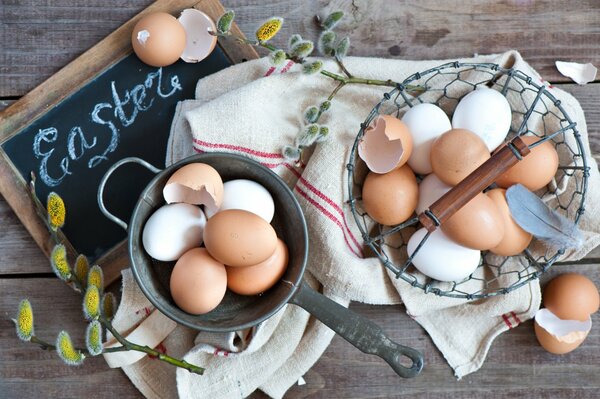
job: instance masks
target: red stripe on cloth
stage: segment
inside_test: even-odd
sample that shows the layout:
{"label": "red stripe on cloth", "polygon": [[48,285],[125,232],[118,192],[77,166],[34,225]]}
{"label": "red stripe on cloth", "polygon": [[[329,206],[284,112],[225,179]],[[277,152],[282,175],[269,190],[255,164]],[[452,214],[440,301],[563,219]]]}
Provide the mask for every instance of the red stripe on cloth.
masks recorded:
{"label": "red stripe on cloth", "polygon": [[517,325],[521,323],[521,321],[514,311],[512,311],[510,312],[514,320],[516,321]]}
{"label": "red stripe on cloth", "polygon": [[271,75],[276,69],[275,67],[271,66],[267,71],[264,76],[267,77]]}
{"label": "red stripe on cloth", "polygon": [[315,187],[309,182],[301,176],[299,176],[299,180],[311,191],[321,199],[333,207],[341,216],[345,227],[347,231],[354,243],[359,249],[361,246],[351,231],[346,220],[345,215],[341,207],[319,190]]}
{"label": "red stripe on cloth", "polygon": [[286,72],[293,66],[294,62],[290,60],[286,65],[281,71],[280,73],[282,73],[282,74]]}
{"label": "red stripe on cloth", "polygon": [[[273,169],[274,169],[281,166],[288,165],[284,162],[276,163],[272,163],[262,162],[257,160],[260,164],[268,168]],[[206,151],[202,149],[195,146],[193,146],[194,151],[198,152],[199,153],[206,153]]]}
{"label": "red stripe on cloth", "polygon": [[204,141],[197,139],[193,139],[194,143],[198,144],[205,147],[212,148],[220,148],[234,150],[243,152],[262,157],[276,159],[274,158],[283,159],[283,155],[276,153],[272,153],[260,151],[249,148],[230,144],[220,143],[212,143]]}
{"label": "red stripe on cloth", "polygon": [[513,328],[512,323],[510,321],[509,317],[505,314],[503,314],[502,317],[506,325],[511,329]]}
{"label": "red stripe on cloth", "polygon": [[310,203],[314,206],[324,215],[337,225],[341,230],[345,241],[348,247],[357,257],[362,258],[362,256],[354,249],[350,243],[347,238],[346,233],[340,221],[331,213],[321,205],[313,199],[309,197],[307,193],[302,190],[299,186],[295,186],[295,190]]}

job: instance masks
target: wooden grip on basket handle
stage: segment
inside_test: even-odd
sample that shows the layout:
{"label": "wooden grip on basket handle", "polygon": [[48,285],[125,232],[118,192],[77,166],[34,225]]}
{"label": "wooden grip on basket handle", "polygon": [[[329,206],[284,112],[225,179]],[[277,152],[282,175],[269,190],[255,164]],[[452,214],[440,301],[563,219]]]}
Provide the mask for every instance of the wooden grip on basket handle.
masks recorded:
{"label": "wooden grip on basket handle", "polygon": [[429,232],[433,232],[437,227],[445,222],[456,212],[473,198],[496,180],[501,175],[518,162],[523,157],[530,153],[530,149],[520,137],[515,137],[508,145],[504,146],[493,155],[473,172],[455,186],[443,196],[430,206],[428,210],[419,215],[419,221]]}

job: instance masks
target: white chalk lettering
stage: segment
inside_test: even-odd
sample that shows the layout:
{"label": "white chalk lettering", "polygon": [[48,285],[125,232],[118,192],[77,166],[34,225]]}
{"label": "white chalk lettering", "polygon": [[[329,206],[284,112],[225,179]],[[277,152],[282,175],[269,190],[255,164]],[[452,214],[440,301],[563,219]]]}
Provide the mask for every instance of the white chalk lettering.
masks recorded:
{"label": "white chalk lettering", "polygon": [[[39,177],[48,187],[54,187],[60,184],[67,176],[72,174],[72,164],[88,157],[87,168],[93,168],[108,159],[108,155],[117,149],[120,141],[121,129],[125,129],[133,125],[140,114],[149,110],[155,103],[156,98],[166,99],[182,89],[179,79],[177,75],[172,75],[166,85],[163,81],[162,67],[146,76],[143,82],[119,94],[116,82],[111,81],[110,92],[112,103],[104,102],[96,104],[90,115],[92,123],[106,127],[111,135],[107,138],[100,141],[99,132],[94,131],[94,136],[86,135],[81,126],[75,126],[70,129],[67,138],[66,155],[61,158],[55,154],[56,146],[60,142],[58,130],[54,127],[40,129],[34,138],[33,145],[33,152],[36,158],[41,160],[39,167]],[[49,169],[53,171],[59,170],[58,176],[51,175]],[[106,147],[98,144],[108,141]],[[105,147],[99,154],[95,150]],[[52,163],[56,166],[51,167]]]}

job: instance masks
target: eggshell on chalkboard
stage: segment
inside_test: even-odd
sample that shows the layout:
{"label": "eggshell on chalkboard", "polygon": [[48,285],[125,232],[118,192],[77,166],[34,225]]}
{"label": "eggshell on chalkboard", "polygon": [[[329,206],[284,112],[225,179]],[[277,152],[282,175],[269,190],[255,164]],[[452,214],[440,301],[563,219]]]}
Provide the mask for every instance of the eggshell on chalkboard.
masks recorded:
{"label": "eggshell on chalkboard", "polygon": [[213,32],[217,31],[215,24],[210,17],[200,10],[194,9],[184,9],[178,19],[186,33],[186,46],[180,58],[187,63],[196,63],[203,60],[211,54],[215,47],[217,42],[217,37],[209,33],[209,31]]}
{"label": "eggshell on chalkboard", "polygon": [[134,51],[141,61],[151,66],[160,67],[170,65],[176,62],[183,52],[186,46],[186,33],[182,25],[170,14],[162,12],[158,12],[144,16],[136,23],[132,33],[131,40]]}

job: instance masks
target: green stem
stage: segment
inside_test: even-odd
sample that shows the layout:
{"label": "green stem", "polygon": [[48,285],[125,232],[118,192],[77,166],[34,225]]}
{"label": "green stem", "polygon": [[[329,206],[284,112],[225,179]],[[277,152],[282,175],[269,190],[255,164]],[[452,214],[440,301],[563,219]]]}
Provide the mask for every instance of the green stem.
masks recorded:
{"label": "green stem", "polygon": [[[38,345],[44,350],[56,350],[56,346],[45,341],[41,339],[36,336],[31,336],[30,342]],[[115,347],[104,349],[103,348],[103,352],[119,352],[129,350],[123,346],[118,346],[120,347]],[[75,347],[75,349],[83,353],[87,357],[93,356],[86,350],[88,349]]]}
{"label": "green stem", "polygon": [[111,333],[120,344],[125,348],[124,350],[132,350],[145,353],[154,356],[160,360],[171,364],[178,367],[183,368],[193,373],[202,375],[205,369],[190,363],[184,360],[177,359],[157,351],[147,346],[138,345],[127,340],[116,331],[112,325],[103,315],[99,320]]}
{"label": "green stem", "polygon": [[[339,57],[335,57],[335,60],[342,70],[347,76],[343,76],[326,70],[321,70],[320,74],[345,84],[362,84],[379,86],[396,87],[399,83],[390,79],[386,80],[381,80],[361,78],[354,77],[345,67],[342,61]],[[275,51],[279,49],[274,46],[264,42],[253,41],[230,34],[224,35],[219,36],[231,36],[243,43],[255,46],[260,46],[271,51]],[[405,87],[408,93],[412,95],[417,95],[423,92],[425,90],[420,86],[416,85],[406,85]],[[286,58],[295,62],[301,61],[286,52]]]}

